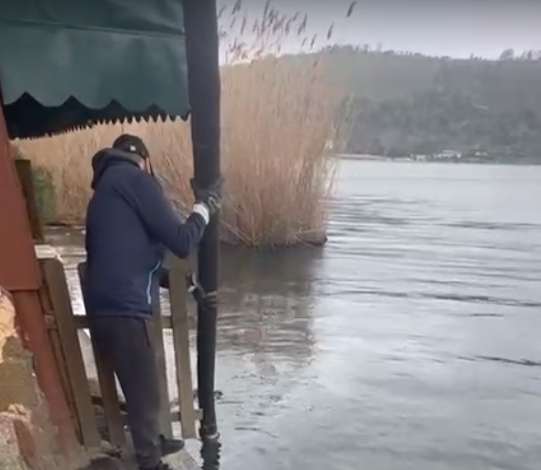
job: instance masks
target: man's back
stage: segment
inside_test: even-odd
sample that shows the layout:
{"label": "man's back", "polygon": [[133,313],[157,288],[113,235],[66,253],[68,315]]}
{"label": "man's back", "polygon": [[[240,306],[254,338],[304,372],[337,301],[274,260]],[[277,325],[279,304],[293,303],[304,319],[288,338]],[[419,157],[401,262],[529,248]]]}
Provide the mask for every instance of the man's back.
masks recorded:
{"label": "man's back", "polygon": [[87,274],[86,290],[87,306],[90,314],[123,313],[148,315],[150,302],[145,294],[150,292],[153,274],[159,267],[163,254],[158,244],[152,241],[133,205],[119,190],[119,186],[129,188],[135,172],[142,172],[130,163],[119,163],[109,168],[102,178],[88,206],[86,226]]}
{"label": "man's back", "polygon": [[195,247],[203,232],[206,224],[204,218],[197,214],[192,214],[184,226],[167,202],[158,183],[153,176],[141,170],[135,161],[118,152],[107,150],[94,157],[93,165],[95,174],[93,185],[95,190],[88,207],[86,225],[87,272],[85,286],[85,302],[89,315],[146,316],[151,314],[151,298],[158,285],[158,275],[164,255],[164,245],[179,256],[184,256]]}

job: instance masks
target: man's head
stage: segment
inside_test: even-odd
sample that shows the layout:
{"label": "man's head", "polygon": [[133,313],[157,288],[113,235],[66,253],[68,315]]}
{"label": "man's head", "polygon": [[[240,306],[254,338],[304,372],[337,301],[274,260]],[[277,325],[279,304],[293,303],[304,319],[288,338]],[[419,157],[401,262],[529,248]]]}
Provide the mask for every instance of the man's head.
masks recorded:
{"label": "man's head", "polygon": [[152,167],[150,161],[150,155],[148,150],[142,139],[136,136],[128,134],[123,134],[114,141],[112,146],[113,148],[133,155],[139,157],[138,162],[141,168],[149,173],[153,174]]}

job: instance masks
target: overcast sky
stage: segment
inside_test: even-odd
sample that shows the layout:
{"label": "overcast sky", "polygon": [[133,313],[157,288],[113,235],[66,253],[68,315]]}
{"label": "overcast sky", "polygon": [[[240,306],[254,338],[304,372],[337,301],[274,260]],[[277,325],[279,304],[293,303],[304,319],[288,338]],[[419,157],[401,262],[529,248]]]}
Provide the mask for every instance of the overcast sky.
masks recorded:
{"label": "overcast sky", "polygon": [[[375,47],[379,44],[385,49],[418,52],[430,55],[446,55],[454,57],[468,57],[472,54],[496,59],[504,49],[512,48],[518,51],[541,49],[541,0],[358,0],[351,18],[345,18],[351,0],[273,0],[273,4],[287,15],[296,12],[307,13],[309,18],[308,27],[310,34],[315,33],[325,36],[330,24],[335,22],[335,28],[331,43],[364,45],[369,44]],[[261,14],[264,4],[263,0],[244,0],[242,4],[243,11],[253,18]],[[290,38],[285,45],[288,52],[298,49],[300,41]],[[235,0],[221,0],[221,4],[234,4]],[[321,47],[325,41],[318,41]],[[228,26],[224,20],[223,27]]]}

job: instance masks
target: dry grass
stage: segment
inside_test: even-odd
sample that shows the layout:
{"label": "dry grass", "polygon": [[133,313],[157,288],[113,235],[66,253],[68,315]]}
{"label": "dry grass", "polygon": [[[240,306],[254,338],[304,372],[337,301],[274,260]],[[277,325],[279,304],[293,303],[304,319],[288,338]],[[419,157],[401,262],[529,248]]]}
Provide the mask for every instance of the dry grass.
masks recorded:
{"label": "dry grass", "polygon": [[[333,165],[325,146],[327,141],[334,138],[337,114],[344,97],[340,90],[331,89],[327,84],[325,62],[278,60],[272,54],[279,51],[280,39],[290,34],[302,35],[307,19],[298,15],[288,19],[268,5],[262,17],[253,23],[252,48],[239,39],[247,28],[247,18],[240,16],[238,3],[229,14],[233,18],[240,18],[241,30],[232,42],[222,33],[222,39],[226,44],[229,64],[222,68],[222,171],[226,180],[222,218],[222,236],[225,241],[259,247],[323,242],[327,224],[326,200],[332,185]],[[188,181],[192,173],[191,145],[188,124],[178,121],[161,123],[114,124],[45,139],[18,143],[24,154],[51,173],[55,184],[57,219],[70,224],[83,222],[87,202],[90,196],[90,158],[100,147],[109,146],[120,132],[130,132],[140,135],[150,148],[156,170],[165,181],[171,196],[188,208],[191,203]],[[307,41],[312,48],[313,41]]]}

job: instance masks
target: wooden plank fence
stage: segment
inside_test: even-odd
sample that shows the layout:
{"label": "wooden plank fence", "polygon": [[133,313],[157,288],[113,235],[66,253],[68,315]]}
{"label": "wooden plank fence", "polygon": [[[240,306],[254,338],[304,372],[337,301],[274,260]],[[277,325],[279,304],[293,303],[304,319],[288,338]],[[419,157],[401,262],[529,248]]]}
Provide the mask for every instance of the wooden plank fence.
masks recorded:
{"label": "wooden plank fence", "polygon": [[[96,397],[100,401],[104,412],[108,441],[116,448],[123,448],[125,444],[125,421],[122,410],[123,404],[120,400],[116,381],[111,367],[106,357],[101,357],[93,346],[93,356],[97,373],[99,398],[94,395],[86,372],[84,359],[79,340],[79,331],[88,329],[88,318],[84,315],[74,315],[64,268],[62,262],[56,258],[47,258],[39,260],[44,280],[44,286],[41,293],[42,301],[47,307],[47,322],[56,357],[62,373],[62,378],[71,409],[74,422],[82,445],[89,450],[99,448],[102,438],[96,413]],[[186,267],[184,262],[174,259],[170,271],[170,286],[169,293],[171,309],[171,316],[160,315],[161,305],[154,305],[156,322],[153,335],[159,372],[160,390],[162,401],[161,427],[164,436],[172,436],[174,422],[180,422],[183,438],[197,438],[196,421],[200,419],[202,413],[194,407],[193,387],[190,360],[189,331],[190,325],[186,302]],[[163,330],[171,330],[173,341],[179,408],[178,412],[171,412],[167,376],[167,369]],[[82,262],[78,267],[79,280],[84,282],[85,266]]]}

